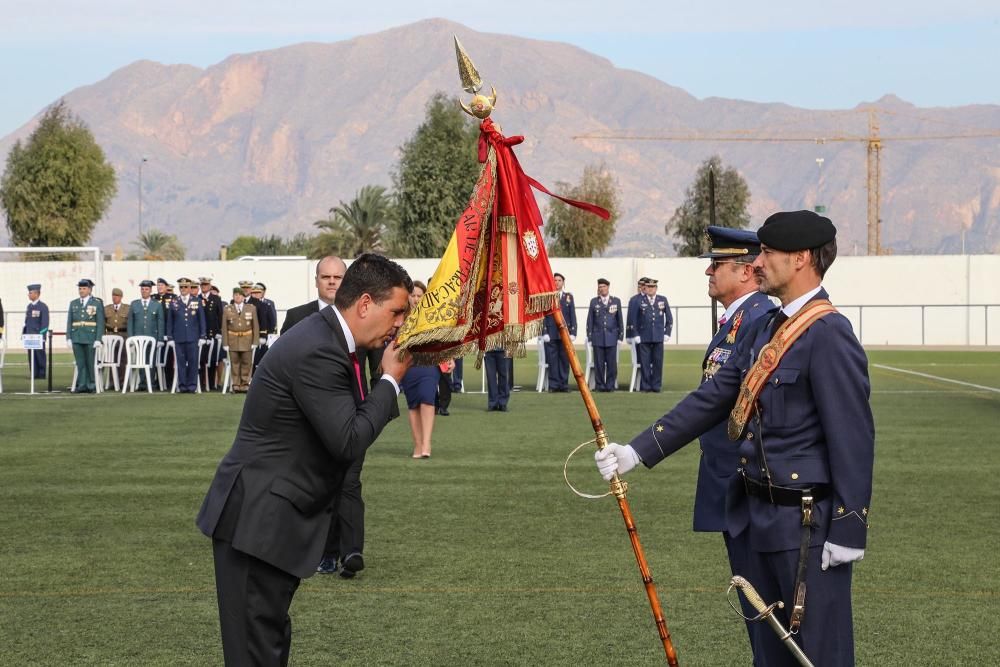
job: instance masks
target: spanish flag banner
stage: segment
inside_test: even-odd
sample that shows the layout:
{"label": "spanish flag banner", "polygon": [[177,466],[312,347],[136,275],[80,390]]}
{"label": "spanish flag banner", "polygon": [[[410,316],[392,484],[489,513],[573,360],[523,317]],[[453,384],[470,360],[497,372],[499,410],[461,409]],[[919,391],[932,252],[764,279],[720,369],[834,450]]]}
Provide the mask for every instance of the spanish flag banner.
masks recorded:
{"label": "spanish flag banner", "polygon": [[510,356],[524,356],[524,341],[539,334],[543,317],[555,307],[556,290],[541,232],[542,218],[534,198],[533,188],[607,219],[608,212],[597,206],[556,196],[524,173],[512,149],[523,141],[523,136],[504,137],[491,119],[485,118],[480,125],[479,160],[483,166],[466,209],[459,218],[453,235],[420,303],[411,312],[397,334],[397,346],[411,351],[417,364],[428,365],[477,352],[477,365],[486,351],[502,349]]}

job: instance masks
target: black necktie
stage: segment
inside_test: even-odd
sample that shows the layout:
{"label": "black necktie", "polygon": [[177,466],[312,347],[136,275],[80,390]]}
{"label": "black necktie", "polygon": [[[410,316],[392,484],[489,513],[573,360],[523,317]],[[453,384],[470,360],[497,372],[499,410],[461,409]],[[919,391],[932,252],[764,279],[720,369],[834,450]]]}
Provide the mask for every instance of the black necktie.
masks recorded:
{"label": "black necktie", "polygon": [[778,329],[790,318],[780,309],[773,319],[770,328],[770,338],[774,339],[773,338]]}

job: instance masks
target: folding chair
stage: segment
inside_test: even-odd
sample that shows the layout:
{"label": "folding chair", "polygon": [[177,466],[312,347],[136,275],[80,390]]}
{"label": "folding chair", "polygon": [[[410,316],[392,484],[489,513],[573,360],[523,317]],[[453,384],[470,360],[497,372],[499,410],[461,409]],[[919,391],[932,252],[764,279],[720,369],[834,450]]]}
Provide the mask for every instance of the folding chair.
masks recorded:
{"label": "folding chair", "polygon": [[125,393],[130,389],[133,393],[137,389],[141,371],[145,373],[146,387],[147,393],[152,393],[151,373],[153,369],[156,346],[156,339],[150,336],[134,336],[126,339],[125,344],[127,361],[123,385],[120,393]]}

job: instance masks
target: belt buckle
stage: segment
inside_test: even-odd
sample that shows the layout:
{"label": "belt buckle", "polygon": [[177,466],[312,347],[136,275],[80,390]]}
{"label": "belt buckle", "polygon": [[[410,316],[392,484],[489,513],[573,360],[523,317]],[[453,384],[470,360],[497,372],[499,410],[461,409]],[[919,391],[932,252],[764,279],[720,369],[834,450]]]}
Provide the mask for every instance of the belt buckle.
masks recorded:
{"label": "belt buckle", "polygon": [[812,526],[813,497],[810,488],[809,492],[803,490],[801,504],[803,517],[802,522],[803,526]]}

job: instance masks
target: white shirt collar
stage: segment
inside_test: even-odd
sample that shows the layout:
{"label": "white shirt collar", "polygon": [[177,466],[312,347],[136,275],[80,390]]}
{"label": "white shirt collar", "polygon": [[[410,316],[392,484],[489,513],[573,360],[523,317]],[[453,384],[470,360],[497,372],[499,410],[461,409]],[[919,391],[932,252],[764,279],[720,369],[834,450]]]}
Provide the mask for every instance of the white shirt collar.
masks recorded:
{"label": "white shirt collar", "polygon": [[324,308],[328,306],[332,306],[334,302],[327,302],[323,300],[324,299],[318,297],[317,300],[318,305],[318,309],[320,312]]}
{"label": "white shirt collar", "polygon": [[789,303],[781,309],[789,318],[793,316],[811,299],[822,289],[822,285],[820,285]]}
{"label": "white shirt collar", "polygon": [[29,305],[34,306],[38,304],[40,300],[41,299],[37,299],[29,302]]}
{"label": "white shirt collar", "polygon": [[356,350],[356,344],[352,333],[345,319],[335,306],[330,306],[339,321],[347,343],[349,353],[353,354]]}
{"label": "white shirt collar", "polygon": [[723,315],[726,321],[729,321],[735,313],[749,297],[756,293],[756,291],[751,291],[735,300],[725,311]]}

